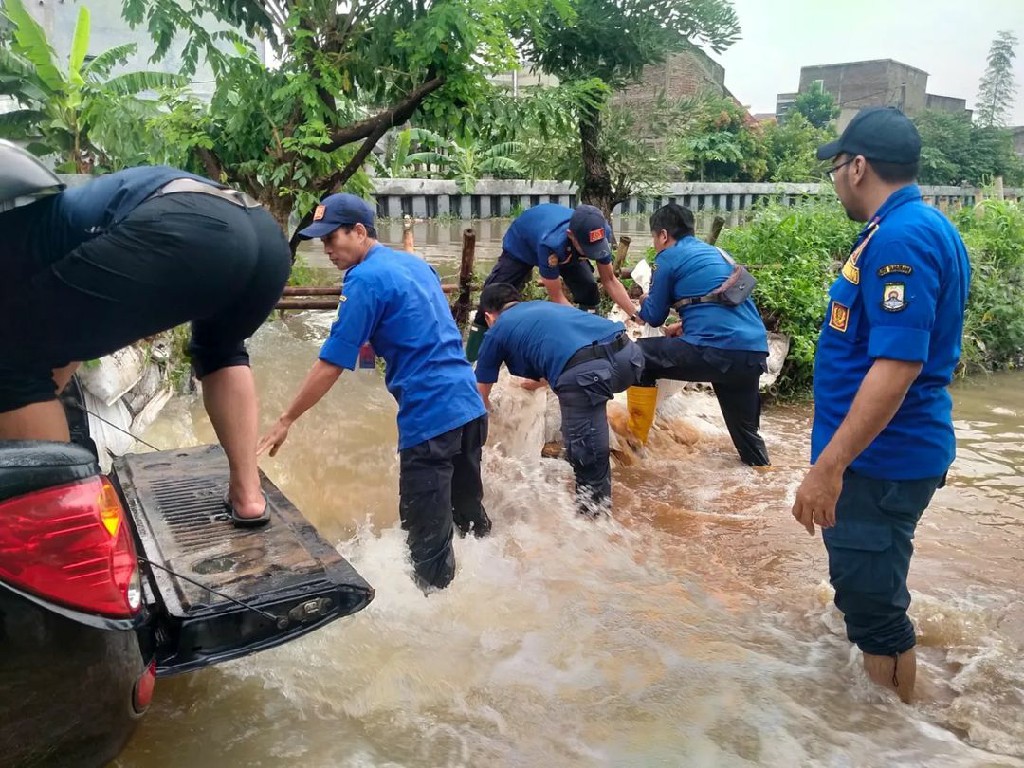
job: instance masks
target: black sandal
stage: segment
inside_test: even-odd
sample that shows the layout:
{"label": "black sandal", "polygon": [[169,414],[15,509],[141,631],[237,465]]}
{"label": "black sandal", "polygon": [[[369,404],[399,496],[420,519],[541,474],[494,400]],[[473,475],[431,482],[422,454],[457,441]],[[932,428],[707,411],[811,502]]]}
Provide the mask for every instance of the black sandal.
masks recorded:
{"label": "black sandal", "polygon": [[227,493],[224,498],[224,505],[227,510],[230,519],[233,525],[240,528],[251,528],[260,527],[270,522],[270,514],[269,501],[264,491],[263,495],[265,502],[265,508],[263,514],[257,517],[242,517],[238,515],[229,500]]}

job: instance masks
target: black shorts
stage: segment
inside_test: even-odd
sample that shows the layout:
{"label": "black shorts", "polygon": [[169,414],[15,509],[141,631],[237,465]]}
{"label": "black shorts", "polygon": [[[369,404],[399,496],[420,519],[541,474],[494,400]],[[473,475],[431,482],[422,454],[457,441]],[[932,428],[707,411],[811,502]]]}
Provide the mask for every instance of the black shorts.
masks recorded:
{"label": "black shorts", "polygon": [[193,366],[199,378],[224,367],[249,364],[244,343],[269,315],[280,296],[290,271],[291,253],[283,232],[269,213],[260,208],[246,209],[213,196],[197,193],[175,193],[144,202],[111,230],[86,242],[46,268],[0,286],[0,413],[54,398],[55,390],[52,370],[73,362],[99,358],[141,339],[192,321],[191,353]]}

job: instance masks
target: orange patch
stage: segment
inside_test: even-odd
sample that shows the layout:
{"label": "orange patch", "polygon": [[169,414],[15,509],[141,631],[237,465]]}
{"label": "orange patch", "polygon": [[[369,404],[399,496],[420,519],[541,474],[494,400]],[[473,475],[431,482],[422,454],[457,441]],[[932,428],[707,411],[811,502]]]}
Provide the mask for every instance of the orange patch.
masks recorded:
{"label": "orange patch", "polygon": [[601,241],[605,237],[605,233],[603,228],[590,231],[588,236],[590,244]]}
{"label": "orange patch", "polygon": [[831,306],[830,319],[830,327],[840,332],[844,333],[847,331],[849,319],[849,308],[843,304],[833,301]]}
{"label": "orange patch", "polygon": [[318,205],[315,210],[313,218],[314,222],[321,220],[325,214],[325,205]]}
{"label": "orange patch", "polygon": [[548,263],[549,267],[553,267],[558,266],[559,262],[558,258],[555,254],[551,254],[548,258]]}

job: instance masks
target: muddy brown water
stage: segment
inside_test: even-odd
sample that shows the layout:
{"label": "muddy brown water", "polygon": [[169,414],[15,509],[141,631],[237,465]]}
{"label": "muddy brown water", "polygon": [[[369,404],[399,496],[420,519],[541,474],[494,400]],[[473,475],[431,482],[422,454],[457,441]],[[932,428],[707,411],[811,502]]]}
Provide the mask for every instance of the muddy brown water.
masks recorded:
{"label": "muddy brown water", "polygon": [[[832,604],[823,545],[794,523],[788,511],[808,453],[809,406],[774,407],[766,413],[764,431],[777,468],[764,474],[738,465],[726,440],[658,430],[646,461],[615,469],[614,519],[597,523],[577,520],[571,509],[569,467],[556,459],[523,464],[488,450],[485,460],[486,504],[495,524],[492,538],[456,542],[460,570],[450,590],[425,598],[413,585],[397,514],[396,407],[375,372],[346,373],[324,401],[295,425],[278,458],[262,460],[263,469],[378,590],[368,609],[276,650],[159,683],[152,708],[116,765],[120,768],[263,766],[415,767],[438,766],[1024,766],[1024,373],[975,378],[954,388],[959,457],[919,527],[911,576],[912,616],[920,631],[920,703],[908,708],[868,685]],[[326,313],[301,313],[266,324],[250,345],[266,422],[282,411],[314,358],[330,318]],[[196,398],[174,399],[145,437],[160,447],[213,442],[213,432]]]}

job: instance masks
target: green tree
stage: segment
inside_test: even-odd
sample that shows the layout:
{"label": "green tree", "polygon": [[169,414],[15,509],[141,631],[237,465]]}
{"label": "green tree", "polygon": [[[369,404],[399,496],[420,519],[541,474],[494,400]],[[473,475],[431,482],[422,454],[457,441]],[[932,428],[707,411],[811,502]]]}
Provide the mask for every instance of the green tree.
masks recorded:
{"label": "green tree", "polygon": [[767,158],[767,178],[774,182],[811,182],[820,180],[823,175],[822,163],[815,158],[817,148],[835,137],[835,129],[830,125],[820,129],[814,127],[801,113],[795,112],[787,115],[785,121],[769,123],[764,127],[763,142]]}
{"label": "green tree", "polygon": [[798,95],[794,102],[793,109],[790,114],[797,113],[801,115],[813,126],[819,129],[823,128],[833,121],[840,114],[840,109],[831,93],[825,90],[823,84],[815,81],[806,92]]}
{"label": "green tree", "polygon": [[767,172],[766,155],[759,124],[749,124],[747,112],[731,98],[714,94],[706,94],[698,99],[689,120],[681,126],[670,144],[670,154],[680,167],[693,167],[700,181],[761,181]]}
{"label": "green tree", "polygon": [[117,46],[101,53],[86,62],[90,38],[90,14],[85,6],[80,10],[67,63],[59,62],[40,25],[30,16],[21,0],[3,0],[2,17],[10,27],[9,38],[0,44],[0,95],[12,96],[20,108],[0,115],[0,137],[28,140],[30,149],[38,154],[57,154],[59,171],[89,173],[97,166],[116,165],[121,155],[136,151],[143,140],[139,128],[157,109],[157,101],[138,98],[138,94],[182,85],[184,78],[160,72],[133,72],[111,75],[113,68],[125,64],[135,51],[135,45]]}
{"label": "green tree", "polygon": [[418,128],[414,138],[424,146],[424,150],[410,155],[406,158],[406,165],[421,163],[437,166],[442,177],[454,179],[458,188],[463,195],[472,192],[480,178],[486,175],[506,178],[524,174],[525,170],[514,156],[522,150],[521,145],[516,142],[505,142],[486,145],[471,138],[450,139]]}
{"label": "green tree", "polygon": [[1013,74],[1013,63],[1016,53],[1017,38],[1012,31],[1005,30],[999,32],[990,49],[987,68],[980,82],[976,110],[976,120],[981,127],[1005,127],[1009,111],[1013,103],[1016,87]]}
{"label": "green tree", "polygon": [[975,185],[983,185],[990,182],[995,176],[1003,176],[1007,183],[1013,185],[1024,182],[1021,159],[1014,152],[1012,137],[1007,130],[973,124],[967,116],[932,110],[928,110],[913,118],[922,139],[921,165],[919,178],[924,184],[957,185],[965,182]]}
{"label": "green tree", "polygon": [[[155,37],[157,57],[165,53],[176,30],[187,37],[183,60],[193,65],[205,51],[218,79],[210,104],[179,99],[164,126],[184,148],[187,161],[205,173],[238,186],[263,202],[285,228],[296,205],[306,213],[299,226],[311,220],[314,199],[342,188],[364,193],[368,188],[363,170],[376,143],[392,128],[417,116],[456,123],[487,89],[487,75],[512,67],[516,53],[506,30],[511,25],[528,26],[529,0],[357,0],[343,5],[312,0],[125,0],[126,17],[133,23],[145,23]],[[208,32],[208,17],[268,38],[276,64],[269,67],[236,40],[238,56],[227,56],[215,46],[226,34]]]}
{"label": "green tree", "polygon": [[[567,0],[568,12],[554,4],[554,0],[546,0],[543,11],[533,24],[515,32],[524,42],[525,58],[564,83],[597,78],[615,89],[640,81],[645,66],[662,62],[672,54],[702,43],[717,52],[723,51],[739,38],[739,24],[730,0]],[[599,207],[607,214],[622,198],[617,195],[607,157],[602,148],[606,117],[602,106],[580,110],[578,116],[582,173],[580,192],[583,200]]]}

